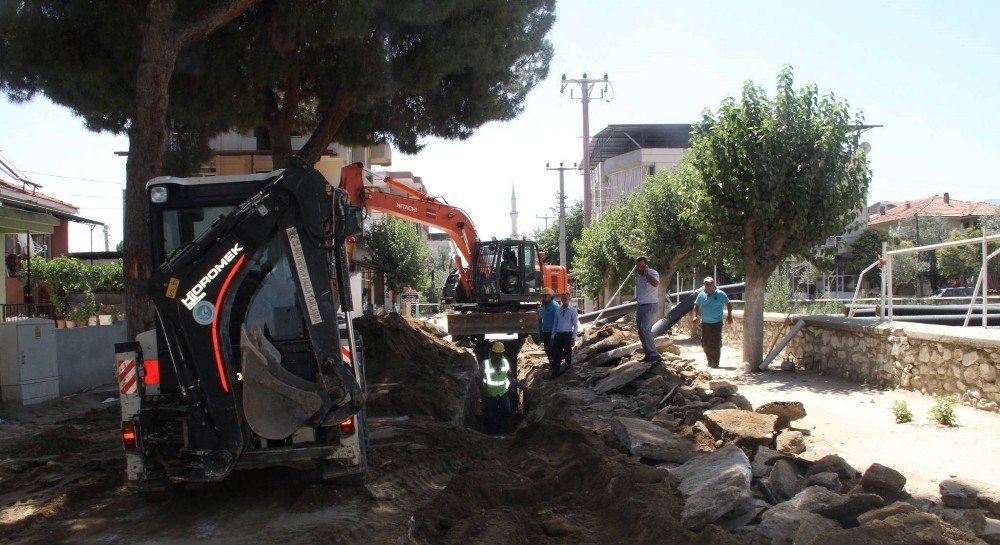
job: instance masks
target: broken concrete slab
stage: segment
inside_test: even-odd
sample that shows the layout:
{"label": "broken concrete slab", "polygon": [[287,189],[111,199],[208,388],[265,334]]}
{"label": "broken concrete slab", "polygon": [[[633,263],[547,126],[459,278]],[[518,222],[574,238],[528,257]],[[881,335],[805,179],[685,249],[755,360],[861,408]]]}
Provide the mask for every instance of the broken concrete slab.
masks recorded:
{"label": "broken concrete slab", "polygon": [[594,391],[600,394],[604,394],[621,388],[650,369],[652,362],[638,360],[634,360],[622,364],[610,370],[608,374],[597,382],[594,387]]}
{"label": "broken concrete slab", "polygon": [[777,401],[764,404],[757,408],[756,412],[763,414],[773,414],[779,417],[777,429],[783,429],[789,427],[791,422],[804,418],[806,414],[803,403],[795,401]]}
{"label": "broken concrete slab", "polygon": [[765,543],[772,545],[793,545],[801,543],[808,543],[811,536],[803,535],[801,540],[797,538],[801,528],[811,528],[810,534],[818,535],[823,532],[841,529],[835,522],[813,513],[786,508],[774,508],[765,512],[761,518],[761,522],[754,530],[754,534],[763,538]]}
{"label": "broken concrete slab", "polygon": [[889,505],[869,511],[858,516],[858,520],[859,524],[864,525],[876,521],[880,521],[892,516],[914,512],[917,510],[913,505],[902,501],[898,501]]}
{"label": "broken concrete slab", "polygon": [[865,493],[849,495],[841,495],[819,486],[810,486],[797,494],[789,501],[779,505],[796,510],[812,512],[838,522],[845,527],[858,526],[858,516],[866,512],[884,505],[884,500],[878,495]]}
{"label": "broken concrete slab", "polygon": [[862,485],[867,490],[878,493],[886,493],[893,495],[901,493],[903,490],[907,481],[906,477],[894,469],[874,462],[864,473],[862,479]]}
{"label": "broken concrete slab", "polygon": [[726,445],[716,451],[696,457],[669,472],[680,481],[678,488],[686,501],[682,513],[682,524],[689,529],[699,529],[731,514],[741,514],[751,507],[752,496],[750,487],[751,481],[750,463],[743,451],[734,445]]}
{"label": "broken concrete slab", "polygon": [[987,520],[984,511],[980,509],[956,509],[934,505],[929,510],[930,512],[937,515],[950,524],[956,527],[970,532],[979,535],[983,534],[986,528]]}
{"label": "broken concrete slab", "polygon": [[717,397],[727,398],[736,394],[738,390],[738,386],[726,380],[711,380],[709,383],[709,388]]}
{"label": "broken concrete slab", "polygon": [[770,472],[763,482],[767,487],[777,501],[781,502],[789,500],[793,497],[805,487],[805,481],[799,474],[798,467],[793,462],[782,459],[775,461]]}
{"label": "broken concrete slab", "polygon": [[803,434],[795,430],[785,430],[776,437],[776,447],[778,451],[787,454],[796,455],[804,452],[806,448]]}
{"label": "broken concrete slab", "polygon": [[947,524],[938,517],[929,513],[913,512],[888,517],[883,520],[876,520],[859,527],[846,530],[832,529],[819,535],[809,542],[809,545],[862,545],[907,544],[964,545],[982,545],[982,541],[972,534]]}
{"label": "broken concrete slab", "polygon": [[762,478],[769,474],[775,460],[780,459],[784,456],[775,450],[765,446],[759,446],[754,454],[751,467],[753,477]]}
{"label": "broken concrete slab", "polygon": [[834,492],[840,491],[842,487],[842,483],[836,473],[832,472],[822,472],[808,477],[806,485],[811,486],[815,485],[823,487]]}
{"label": "broken concrete slab", "polygon": [[[975,480],[961,478],[963,479],[950,479],[943,481],[939,487],[942,491],[942,499],[945,492],[943,488],[946,482],[949,493],[958,494],[967,494],[974,492],[977,505],[992,517],[1000,517],[1000,489]],[[962,502],[961,498],[956,497],[949,500],[953,503],[957,502]],[[971,502],[964,500],[964,505],[971,505]],[[949,507],[954,507],[946,501],[945,505]]]}
{"label": "broken concrete slab", "polygon": [[939,490],[943,504],[947,507],[961,509],[972,509],[978,507],[978,495],[979,489],[974,483],[965,481],[960,479],[946,479],[939,484]]}
{"label": "broken concrete slab", "polygon": [[624,444],[631,454],[645,459],[664,462],[683,463],[691,459],[695,451],[693,442],[663,427],[648,421],[636,418],[616,417],[612,419],[611,428],[616,437]]}
{"label": "broken concrete slab", "polygon": [[761,414],[737,409],[716,409],[704,412],[703,419],[711,433],[718,439],[722,439],[734,443],[738,446],[752,452],[758,446],[772,446],[774,427],[778,416]]}
{"label": "broken concrete slab", "polygon": [[831,471],[836,473],[841,480],[857,479],[861,474],[849,464],[841,456],[834,454],[829,454],[817,460],[810,466],[807,472],[807,477],[819,473]]}

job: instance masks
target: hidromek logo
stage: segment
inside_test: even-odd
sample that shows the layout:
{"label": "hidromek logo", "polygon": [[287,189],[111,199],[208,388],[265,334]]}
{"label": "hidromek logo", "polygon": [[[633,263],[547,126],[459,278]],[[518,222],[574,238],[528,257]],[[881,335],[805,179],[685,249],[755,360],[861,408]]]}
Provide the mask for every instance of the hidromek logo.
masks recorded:
{"label": "hidromek logo", "polygon": [[205,297],[205,288],[245,249],[237,242],[222,258],[219,263],[211,268],[186,295],[182,300],[182,304],[189,310],[193,309],[195,305]]}

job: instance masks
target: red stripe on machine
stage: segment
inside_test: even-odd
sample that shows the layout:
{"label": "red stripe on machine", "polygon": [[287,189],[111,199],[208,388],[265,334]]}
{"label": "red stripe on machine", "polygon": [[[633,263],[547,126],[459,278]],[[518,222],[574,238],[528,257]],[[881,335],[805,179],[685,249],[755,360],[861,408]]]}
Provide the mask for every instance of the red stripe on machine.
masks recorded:
{"label": "red stripe on machine", "polygon": [[216,315],[212,322],[211,331],[216,362],[221,385],[224,391],[228,392],[229,389],[221,354],[220,349],[220,339],[218,331],[218,320],[221,313],[221,307],[224,296],[232,279],[243,263],[247,255],[243,254],[230,271],[223,283],[215,303],[216,311]]}

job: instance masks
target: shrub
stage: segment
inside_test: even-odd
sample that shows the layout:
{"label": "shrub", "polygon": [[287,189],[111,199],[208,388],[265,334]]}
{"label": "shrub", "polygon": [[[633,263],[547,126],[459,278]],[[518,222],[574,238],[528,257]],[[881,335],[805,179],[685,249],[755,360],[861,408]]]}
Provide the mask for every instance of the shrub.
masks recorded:
{"label": "shrub", "polygon": [[897,400],[892,404],[892,411],[895,417],[896,423],[907,423],[912,421],[913,417],[905,401]]}
{"label": "shrub", "polygon": [[936,396],[934,405],[930,408],[930,414],[933,419],[940,424],[948,426],[955,426],[956,418],[954,410],[955,400],[948,396]]}

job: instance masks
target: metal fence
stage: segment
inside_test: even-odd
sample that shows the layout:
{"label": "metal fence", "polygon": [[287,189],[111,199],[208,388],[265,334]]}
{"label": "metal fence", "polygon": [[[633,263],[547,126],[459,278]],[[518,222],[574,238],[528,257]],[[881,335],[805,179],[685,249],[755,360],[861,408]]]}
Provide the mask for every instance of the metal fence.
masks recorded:
{"label": "metal fence", "polygon": [[55,319],[54,306],[50,303],[43,303],[39,304],[4,304],[0,305],[0,322],[4,322],[22,318],[40,318]]}

